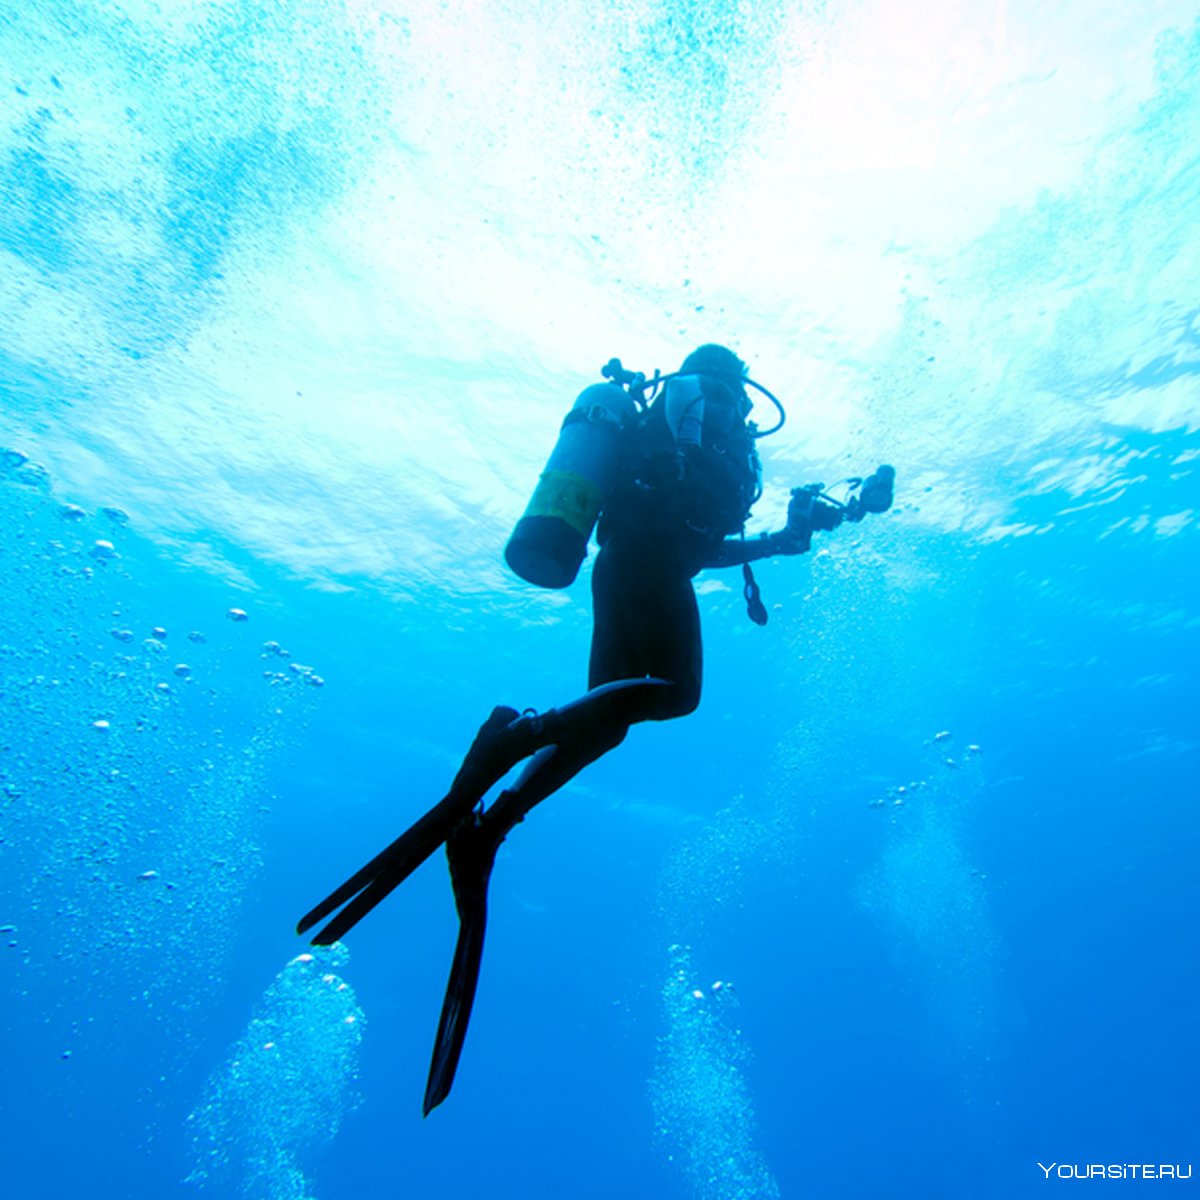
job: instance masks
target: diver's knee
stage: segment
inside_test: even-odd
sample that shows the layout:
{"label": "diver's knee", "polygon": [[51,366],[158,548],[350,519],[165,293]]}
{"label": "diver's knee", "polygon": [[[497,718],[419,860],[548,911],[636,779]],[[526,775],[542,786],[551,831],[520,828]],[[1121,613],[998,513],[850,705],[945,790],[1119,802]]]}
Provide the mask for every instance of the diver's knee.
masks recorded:
{"label": "diver's knee", "polygon": [[671,689],[669,694],[664,697],[661,719],[667,720],[685,717],[696,711],[699,706],[701,695],[699,686],[681,686]]}
{"label": "diver's knee", "polygon": [[606,732],[604,753],[609,752],[622,744],[628,735],[630,727],[629,723],[622,723],[608,727]]}

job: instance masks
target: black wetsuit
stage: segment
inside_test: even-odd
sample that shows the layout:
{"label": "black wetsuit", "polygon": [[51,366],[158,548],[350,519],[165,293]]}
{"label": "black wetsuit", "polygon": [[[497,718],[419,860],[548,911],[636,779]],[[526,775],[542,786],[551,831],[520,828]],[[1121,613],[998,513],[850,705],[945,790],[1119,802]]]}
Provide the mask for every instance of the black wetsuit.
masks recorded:
{"label": "black wetsuit", "polygon": [[[486,925],[488,881],[498,846],[531,809],[620,742],[634,723],[685,716],[698,706],[702,683],[702,647],[699,614],[692,580],[701,568],[734,566],[777,553],[796,553],[808,547],[789,530],[748,541],[727,536],[739,530],[757,494],[757,457],[731,390],[703,377],[704,417],[700,443],[679,446],[665,419],[665,407],[654,408],[626,433],[627,455],[596,532],[601,547],[592,574],[594,624],[586,695],[539,715],[498,707],[481,729],[446,797],[380,854],[306,915],[298,925],[302,932],[342,908],[313,940],[327,945],[350,929],[444,841],[461,925],[436,1037],[424,1103],[426,1114],[443,1100],[453,1082],[475,993]],[[483,796],[513,765],[525,760],[524,770],[484,811]]]}
{"label": "black wetsuit", "polygon": [[661,398],[635,429],[626,431],[627,452],[621,475],[601,517],[596,537],[601,547],[592,574],[594,624],[589,669],[589,689],[619,680],[655,678],[671,686],[643,696],[628,695],[630,721],[672,719],[695,711],[701,696],[703,656],[699,614],[692,579],[706,565],[730,565],[749,556],[734,554],[726,564],[725,537],[741,527],[757,494],[757,459],[731,393],[721,385],[704,380],[705,406],[701,445],[681,450],[667,426]]}
{"label": "black wetsuit", "polygon": [[593,625],[588,682],[589,689],[620,680],[655,678],[672,685],[646,695],[629,715],[634,720],[663,720],[687,715],[697,708],[701,694],[703,658],[699,612],[689,570],[679,564],[677,557],[655,540],[634,535],[614,538],[601,549],[592,573]]}
{"label": "black wetsuit", "polygon": [[[812,532],[890,508],[894,471],[884,466],[862,484],[861,493],[846,505],[831,503],[818,486],[794,489],[784,530],[746,540],[740,533],[758,493],[758,462],[751,429],[746,426],[740,361],[723,347],[705,346],[685,360],[681,384],[667,390],[623,432],[625,454],[596,531],[601,548],[592,575],[594,624],[586,695],[541,714],[498,706],[483,724],[446,796],[380,853],[306,914],[297,927],[301,933],[330,918],[312,941],[326,946],[344,935],[443,843],[446,849],[460,925],[423,1100],[426,1115],[446,1097],[454,1080],[477,987],[486,926],[488,885],[497,849],[509,831],[534,807],[623,740],[633,723],[682,717],[698,707],[702,684],[702,647],[698,607],[691,579],[703,568],[745,565],[748,614],[761,625],[767,619],[747,564],[773,554],[800,554],[809,549]],[[484,798],[511,768],[524,761],[523,771],[485,810]],[[705,374],[696,357],[714,361],[719,368],[731,358],[736,369]]]}

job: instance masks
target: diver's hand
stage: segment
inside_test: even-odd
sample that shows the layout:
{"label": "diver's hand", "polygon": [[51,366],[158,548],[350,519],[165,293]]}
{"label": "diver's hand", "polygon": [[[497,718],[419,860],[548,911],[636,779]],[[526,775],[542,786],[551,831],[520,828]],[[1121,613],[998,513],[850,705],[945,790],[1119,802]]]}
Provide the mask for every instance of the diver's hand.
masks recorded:
{"label": "diver's hand", "polygon": [[844,519],[843,509],[818,496],[814,497],[810,511],[810,517],[811,527],[815,530],[831,530],[837,528]]}
{"label": "diver's hand", "polygon": [[842,511],[822,497],[820,490],[821,485],[810,485],[792,489],[785,528],[776,536],[782,553],[800,554],[809,550],[813,532],[819,530],[830,530],[837,527],[843,519]]}
{"label": "diver's hand", "polygon": [[822,493],[822,485],[818,484],[792,489],[788,510],[787,529],[798,534],[818,530],[833,530],[844,520],[840,506],[830,502]]}
{"label": "diver's hand", "polygon": [[809,518],[812,506],[812,495],[803,488],[794,488],[789,501],[785,528],[775,535],[778,544],[782,553],[797,554],[806,552],[811,545],[812,527]]}

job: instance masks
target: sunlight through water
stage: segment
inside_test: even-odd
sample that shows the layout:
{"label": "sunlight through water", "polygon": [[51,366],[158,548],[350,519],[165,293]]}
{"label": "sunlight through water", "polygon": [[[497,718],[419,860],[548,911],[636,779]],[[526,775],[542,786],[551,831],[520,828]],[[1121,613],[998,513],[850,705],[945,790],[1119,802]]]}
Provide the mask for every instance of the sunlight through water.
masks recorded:
{"label": "sunlight through water", "polygon": [[[14,1195],[222,1195],[331,1200],[386,1193],[542,1197],[1017,1196],[1044,1182],[1036,1163],[1193,1159],[1195,822],[1200,496],[1200,17],[1194,0],[611,0],[44,0],[0,12],[0,951],[0,1022],[11,1059],[1,1114],[14,1146]],[[422,1124],[415,1112],[454,931],[440,854],[353,935],[353,978],[342,948],[311,955],[292,933],[298,915],[445,794],[472,735],[495,704],[542,711],[580,696],[588,682],[591,555],[571,590],[534,589],[506,569],[502,552],[574,399],[615,355],[630,369],[668,372],[705,341],[732,346],[788,410],[783,430],[760,442],[765,484],[745,533],[779,529],[793,487],[896,467],[895,507],[815,537],[810,554],[760,564],[764,624],[751,622],[737,572],[700,575],[705,699],[687,721],[649,722],[510,834],[472,1031],[453,1098]]]}

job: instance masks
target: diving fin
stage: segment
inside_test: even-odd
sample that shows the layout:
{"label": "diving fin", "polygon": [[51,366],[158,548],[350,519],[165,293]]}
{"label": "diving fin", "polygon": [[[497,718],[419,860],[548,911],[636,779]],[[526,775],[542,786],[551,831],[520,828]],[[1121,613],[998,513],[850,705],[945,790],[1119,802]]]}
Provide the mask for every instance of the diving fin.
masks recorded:
{"label": "diving fin", "polygon": [[337,941],[382,901],[444,843],[449,834],[478,801],[477,795],[461,795],[453,791],[369,863],[306,915],[297,925],[297,932],[303,934],[341,906],[346,905],[311,941],[313,945],[330,945]]}
{"label": "diving fin", "polygon": [[297,924],[297,932],[303,934],[345,905],[341,912],[312,939],[313,945],[330,945],[340,938],[381,902],[442,844],[495,782],[536,747],[509,746],[509,753],[503,756],[500,735],[520,717],[515,709],[503,706],[495,708],[478,732],[447,795],[379,854],[308,912]]}
{"label": "diving fin", "polygon": [[447,1097],[452,1087],[465,1039],[478,983],[486,929],[488,884],[499,840],[492,840],[482,833],[479,817],[472,817],[446,845],[460,927],[439,1021],[423,1103],[425,1117]]}

